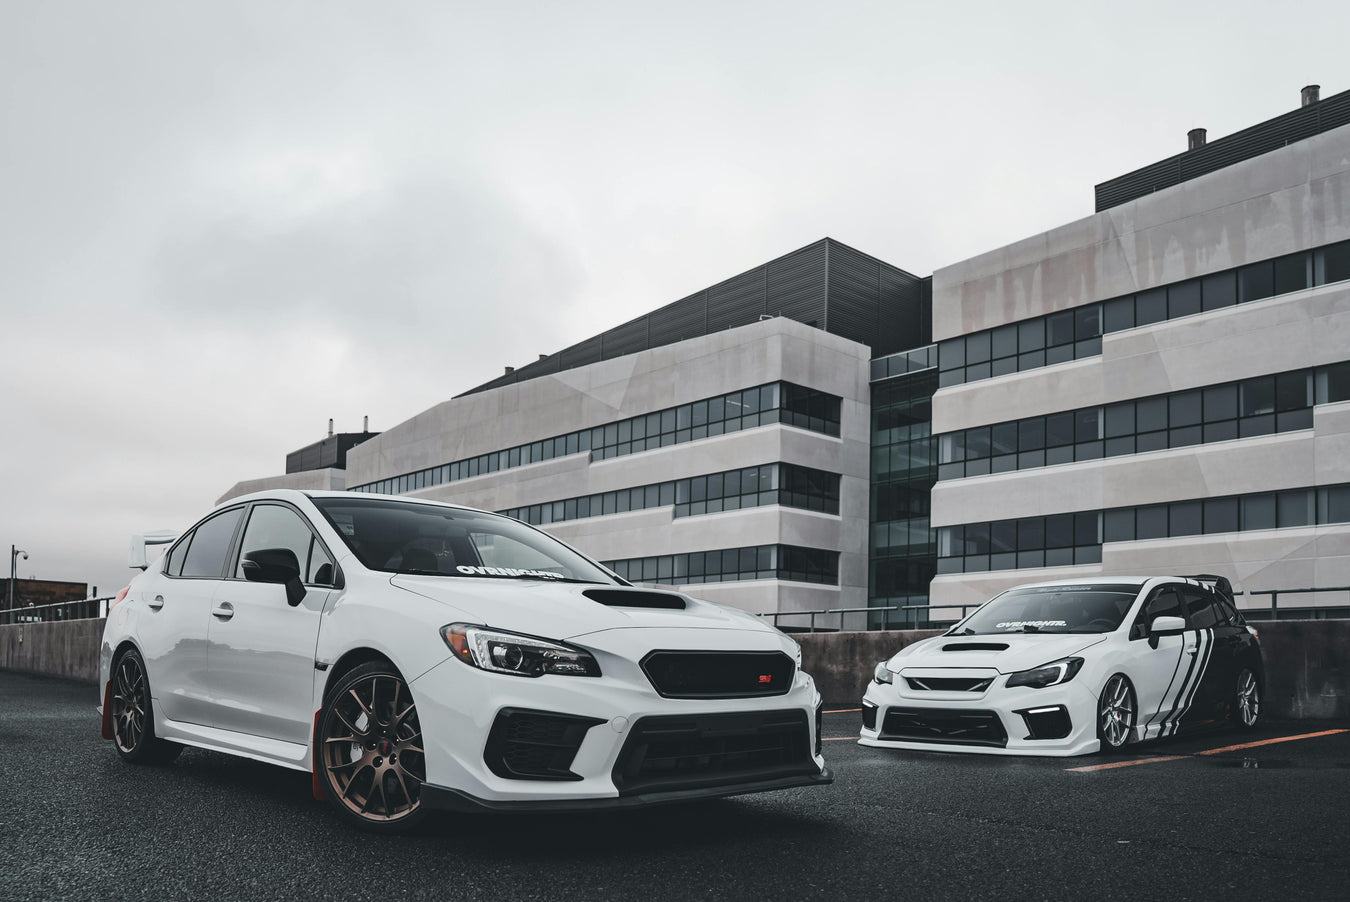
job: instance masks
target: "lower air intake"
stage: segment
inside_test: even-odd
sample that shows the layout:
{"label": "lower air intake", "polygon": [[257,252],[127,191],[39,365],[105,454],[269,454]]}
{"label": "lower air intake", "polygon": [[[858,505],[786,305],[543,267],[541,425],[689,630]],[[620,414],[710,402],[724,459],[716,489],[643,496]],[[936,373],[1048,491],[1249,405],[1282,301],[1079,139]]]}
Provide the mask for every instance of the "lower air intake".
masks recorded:
{"label": "lower air intake", "polygon": [[890,708],[886,713],[879,738],[885,740],[896,740],[939,744],[1007,747],[1007,734],[997,714],[991,711],[973,711],[956,709]]}
{"label": "lower air intake", "polygon": [[593,726],[605,722],[598,719],[505,707],[499,712],[488,737],[484,753],[485,762],[493,773],[503,778],[514,779],[574,781],[584,779],[571,771],[571,765],[588,730]]}

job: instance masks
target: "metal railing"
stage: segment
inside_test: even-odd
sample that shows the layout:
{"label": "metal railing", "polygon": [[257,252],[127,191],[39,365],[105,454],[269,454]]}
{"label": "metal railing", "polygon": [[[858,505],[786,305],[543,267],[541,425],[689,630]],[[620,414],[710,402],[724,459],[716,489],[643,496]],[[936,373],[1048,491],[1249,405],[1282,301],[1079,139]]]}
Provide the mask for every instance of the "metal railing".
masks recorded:
{"label": "metal railing", "polygon": [[[806,631],[813,633],[820,631],[843,631],[844,614],[861,613],[867,614],[896,611],[946,611],[961,609],[960,617],[927,618],[921,620],[916,614],[912,622],[907,620],[897,628],[937,628],[937,624],[952,624],[965,617],[968,610],[978,608],[983,604],[948,604],[901,605],[823,609],[802,611],[759,612],[758,617],[771,619],[775,627],[779,627],[779,618],[804,617],[808,619]],[[1279,600],[1282,596],[1289,596],[1331,593],[1347,593],[1347,606],[1320,606],[1298,609],[1300,615],[1321,612],[1323,617],[1350,618],[1350,586],[1318,588],[1287,588],[1234,592],[1235,597],[1269,596],[1269,607],[1262,605],[1239,606],[1240,612],[1248,616],[1269,614],[1269,620],[1278,620],[1280,615]],[[839,626],[817,626],[817,616],[839,615]],[[888,617],[883,619],[884,628],[891,628]],[[799,626],[788,625],[788,629],[803,629]]]}
{"label": "metal railing", "polygon": [[115,596],[105,596],[96,598],[74,600],[42,605],[28,604],[0,611],[0,625],[61,621],[105,617]]}

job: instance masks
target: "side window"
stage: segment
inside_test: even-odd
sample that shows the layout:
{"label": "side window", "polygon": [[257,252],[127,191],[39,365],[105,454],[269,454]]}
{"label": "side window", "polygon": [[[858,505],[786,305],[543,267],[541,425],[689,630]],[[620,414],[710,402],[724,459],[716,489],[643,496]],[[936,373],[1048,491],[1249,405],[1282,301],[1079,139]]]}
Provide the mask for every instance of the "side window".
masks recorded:
{"label": "side window", "polygon": [[[242,566],[244,555],[255,551],[284,549],[294,554],[303,582],[312,583],[323,563],[332,563],[316,541],[310,528],[301,516],[289,508],[278,505],[264,504],[254,506],[244,532],[234,576],[238,579],[244,579]],[[330,565],[328,583],[332,579]]]}
{"label": "side window", "polygon": [[202,523],[195,531],[191,538],[181,571],[182,577],[190,577],[223,579],[224,566],[230,543],[242,513],[242,508],[236,508],[221,513]]}
{"label": "side window", "polygon": [[1228,623],[1232,625],[1241,626],[1245,624],[1245,620],[1241,616],[1232,602],[1225,598],[1221,597],[1218,600],[1219,607],[1223,612]]}
{"label": "side window", "polygon": [[168,555],[164,572],[172,577],[181,575],[182,564],[188,548],[194,535],[190,534],[181,539]]}
{"label": "side window", "polygon": [[334,564],[322,545],[316,537],[311,539],[309,566],[306,582],[314,585],[330,587],[334,584],[335,576],[335,568]]}
{"label": "side window", "polygon": [[1214,627],[1220,623],[1219,612],[1215,605],[1213,596],[1207,591],[1194,588],[1186,588],[1183,592],[1186,605],[1189,627],[1193,629],[1202,629]]}
{"label": "side window", "polygon": [[1145,603],[1131,628],[1130,639],[1138,639],[1147,638],[1149,626],[1157,617],[1164,616],[1185,617],[1180,594],[1175,586],[1165,586],[1156,590]]}

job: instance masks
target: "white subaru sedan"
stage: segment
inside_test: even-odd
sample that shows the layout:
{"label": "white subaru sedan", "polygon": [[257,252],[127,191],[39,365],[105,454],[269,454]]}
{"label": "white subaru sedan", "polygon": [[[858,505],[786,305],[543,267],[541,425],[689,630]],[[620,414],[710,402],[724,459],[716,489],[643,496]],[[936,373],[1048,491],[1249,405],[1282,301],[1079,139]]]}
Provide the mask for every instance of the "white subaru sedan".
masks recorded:
{"label": "white subaru sedan", "polygon": [[137,576],[108,616],[101,649],[102,735],[131,763],[169,762],[187,745],[312,772],[314,792],[352,821],[376,829],[406,828],[434,808],[477,811],[566,810],[633,806],[831,782],[820,753],[820,697],[793,641],[755,617],[671,592],[636,588],[555,538],[510,518],[458,506],[376,495],[278,490],[233,499],[185,532],[158,562]]}
{"label": "white subaru sedan", "polygon": [[1103,577],[1027,585],[1001,593],[940,636],[916,642],[878,665],[863,700],[860,744],[883,747],[1025,755],[1067,756],[1122,749],[1131,743],[1230,724],[1245,730],[1257,726],[1265,675],[1257,631],[1244,623],[1226,578],[1204,575],[1195,577]]}

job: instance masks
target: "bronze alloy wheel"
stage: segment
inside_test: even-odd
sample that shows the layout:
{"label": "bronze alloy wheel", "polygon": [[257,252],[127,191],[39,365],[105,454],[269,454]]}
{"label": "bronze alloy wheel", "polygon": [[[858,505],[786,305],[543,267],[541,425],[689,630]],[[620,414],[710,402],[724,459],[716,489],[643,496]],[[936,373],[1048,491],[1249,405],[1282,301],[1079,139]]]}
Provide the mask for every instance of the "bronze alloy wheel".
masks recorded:
{"label": "bronze alloy wheel", "polygon": [[151,695],[143,661],[139,653],[129,649],[115,660],[110,679],[110,717],[114,742],[119,754],[123,759],[136,763],[167,763],[173,761],[183,749],[180,744],[159,739],[155,736]]}
{"label": "bronze alloy wheel", "polygon": [[342,810],[369,826],[403,824],[421,813],[419,797],[426,775],[422,736],[413,699],[403,680],[386,665],[364,665],[342,680],[327,702],[322,720],[320,760],[332,798]]}
{"label": "bronze alloy wheel", "polygon": [[1243,668],[1238,677],[1233,710],[1234,718],[1242,729],[1252,729],[1257,726],[1261,711],[1260,687],[1255,675],[1251,669]]}

